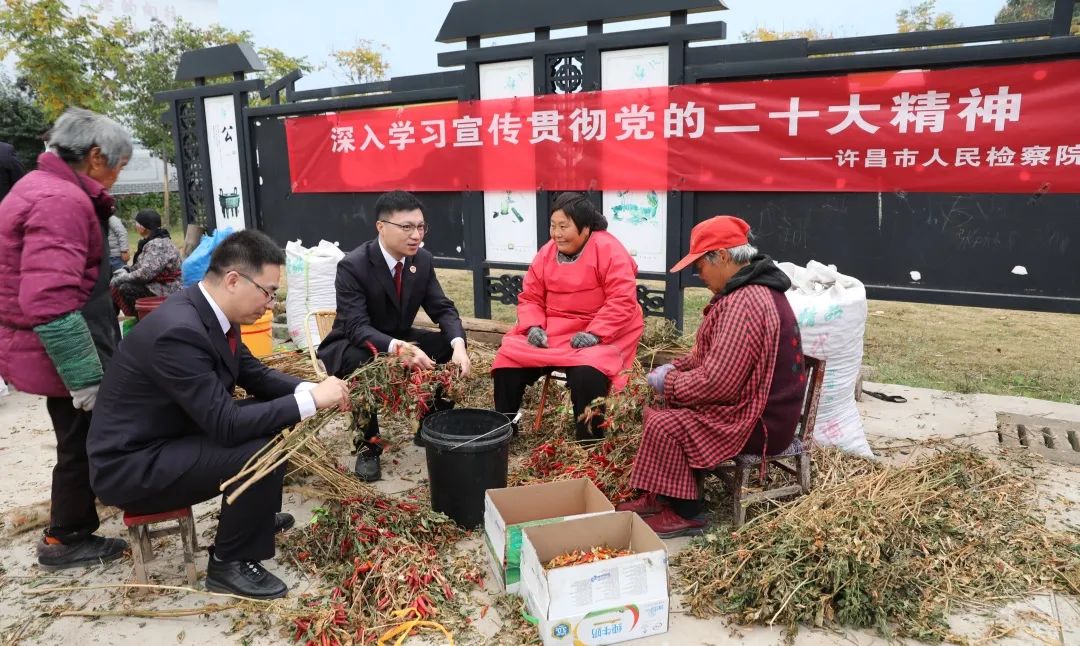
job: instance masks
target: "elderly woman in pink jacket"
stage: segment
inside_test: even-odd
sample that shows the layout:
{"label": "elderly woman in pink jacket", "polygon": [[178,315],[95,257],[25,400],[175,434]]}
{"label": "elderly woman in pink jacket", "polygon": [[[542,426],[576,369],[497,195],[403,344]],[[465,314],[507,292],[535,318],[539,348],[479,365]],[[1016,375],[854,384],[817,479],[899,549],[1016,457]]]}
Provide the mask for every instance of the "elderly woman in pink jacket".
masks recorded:
{"label": "elderly woman in pink jacket", "polygon": [[50,522],[37,546],[38,562],[45,570],[77,567],[119,558],[128,545],[122,540],[95,536],[99,522],[89,478],[89,467],[85,444],[97,389],[118,340],[118,326],[109,292],[110,268],[106,225],[115,205],[108,192],[132,153],[131,137],[117,122],[92,112],[72,107],[57,120],[48,137],[48,150],[39,156],[37,169],[25,176],[0,203],[0,283],[0,376],[22,392],[44,396],[57,440],[57,463],[53,471]]}
{"label": "elderly woman in pink jacket", "polygon": [[505,335],[493,364],[495,410],[513,416],[520,408],[526,387],[544,374],[557,370],[565,372],[576,422],[576,440],[587,444],[603,437],[603,416],[593,416],[588,423],[582,417],[590,402],[624,388],[644,326],[642,311],[637,299],[636,263],[620,242],[607,231],[607,219],[582,193],[562,193],[553,204],[550,228],[551,240],[538,251],[524,279],[517,310],[518,324]]}

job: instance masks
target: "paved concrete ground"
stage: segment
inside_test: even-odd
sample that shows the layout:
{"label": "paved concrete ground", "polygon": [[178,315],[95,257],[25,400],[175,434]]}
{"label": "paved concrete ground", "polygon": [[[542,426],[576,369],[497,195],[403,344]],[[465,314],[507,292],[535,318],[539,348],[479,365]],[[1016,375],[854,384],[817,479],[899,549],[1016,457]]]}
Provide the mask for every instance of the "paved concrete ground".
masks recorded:
{"label": "paved concrete ground", "polygon": [[[228,613],[172,619],[50,617],[49,613],[59,608],[86,609],[154,607],[158,609],[202,606],[215,600],[199,594],[157,596],[137,601],[125,601],[112,589],[89,589],[42,598],[26,596],[26,591],[41,587],[106,585],[129,581],[133,577],[130,558],[103,566],[50,575],[36,568],[33,547],[39,533],[34,532],[0,540],[0,644],[21,633],[24,643],[108,644],[138,646],[172,644],[264,644],[288,642],[276,627],[261,628],[256,617],[234,626],[235,616]],[[997,451],[996,413],[1000,411],[1080,422],[1080,406],[1011,397],[955,394],[880,384],[867,384],[866,388],[907,396],[908,404],[891,404],[868,398],[860,405],[871,446],[900,446],[889,459],[904,460],[913,457],[902,445],[930,438],[953,438],[988,451]],[[16,393],[0,399],[0,517],[10,521],[13,511],[47,500],[55,446],[43,400]],[[993,621],[1013,632],[995,643],[1080,645],[1080,600],[1046,593],[1035,595],[999,609],[964,613],[953,618],[953,630],[976,641],[986,637]],[[731,627],[719,619],[703,621],[684,614],[676,601],[668,634],[635,642],[643,646],[728,643],[779,644],[785,639],[778,627]],[[1080,467],[1048,464],[1039,467],[1039,501],[1053,525],[1080,524]],[[406,442],[384,466],[386,480],[379,487],[389,493],[408,489],[425,476],[422,452]],[[877,644],[886,642],[866,632],[802,629],[795,644]],[[170,544],[150,569],[160,583],[183,584],[183,571],[178,549]],[[210,542],[217,502],[195,507],[202,544]],[[312,589],[313,582],[300,579],[295,571],[281,564],[269,564],[298,594]],[[317,502],[288,493],[284,506],[303,522]],[[491,611],[477,626],[488,636],[498,630],[498,612]],[[112,537],[126,534],[118,517],[104,521],[101,532]],[[667,541],[672,552],[686,545],[687,539]],[[475,537],[464,544],[463,549],[480,549]],[[199,556],[200,576],[205,564],[205,556]]]}

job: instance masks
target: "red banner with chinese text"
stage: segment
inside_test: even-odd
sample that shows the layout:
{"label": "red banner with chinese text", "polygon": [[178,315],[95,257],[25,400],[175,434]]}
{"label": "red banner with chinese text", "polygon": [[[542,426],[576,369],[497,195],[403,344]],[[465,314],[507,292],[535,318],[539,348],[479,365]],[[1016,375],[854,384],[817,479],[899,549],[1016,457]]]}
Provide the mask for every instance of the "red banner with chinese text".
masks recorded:
{"label": "red banner with chinese text", "polygon": [[1080,193],[1080,61],[1070,60],[928,71],[877,72],[828,77],[717,83],[363,110],[288,119],[285,124],[293,192],[318,192],[508,190],[873,191]]}

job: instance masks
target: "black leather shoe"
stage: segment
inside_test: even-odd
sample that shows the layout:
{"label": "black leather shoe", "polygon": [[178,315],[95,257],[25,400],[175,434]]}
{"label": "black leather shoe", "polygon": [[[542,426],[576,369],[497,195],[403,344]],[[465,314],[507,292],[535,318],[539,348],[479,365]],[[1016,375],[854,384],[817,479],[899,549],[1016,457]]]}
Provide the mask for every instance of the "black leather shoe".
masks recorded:
{"label": "black leather shoe", "polygon": [[39,566],[44,570],[53,571],[70,568],[90,566],[118,559],[128,547],[127,541],[116,538],[106,538],[95,535],[91,535],[84,540],[70,544],[47,544],[43,536],[37,545],[37,554]]}
{"label": "black leather shoe", "polygon": [[292,514],[281,512],[275,514],[274,523],[274,529],[275,533],[280,533],[292,528],[295,524],[295,520]]}
{"label": "black leather shoe", "polygon": [[213,548],[209,548],[210,556],[207,567],[207,573],[205,586],[207,591],[232,594],[253,599],[264,600],[285,597],[289,589],[284,582],[268,571],[257,561],[220,561],[214,558]]}
{"label": "black leather shoe", "polygon": [[359,479],[365,482],[375,482],[381,480],[381,469],[379,452],[368,446],[363,446],[357,454],[354,472]]}

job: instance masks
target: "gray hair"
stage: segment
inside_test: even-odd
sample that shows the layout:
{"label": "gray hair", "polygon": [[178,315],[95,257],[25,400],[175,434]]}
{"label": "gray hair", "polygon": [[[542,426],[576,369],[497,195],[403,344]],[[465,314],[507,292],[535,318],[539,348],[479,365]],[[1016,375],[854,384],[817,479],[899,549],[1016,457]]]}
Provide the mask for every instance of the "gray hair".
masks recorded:
{"label": "gray hair", "polygon": [[89,155],[92,148],[97,146],[108,163],[109,168],[114,168],[132,156],[133,144],[130,134],[117,122],[103,115],[80,108],[68,108],[57,120],[48,135],[47,146],[69,165],[83,162]]}
{"label": "gray hair", "polygon": [[[744,264],[748,263],[759,253],[757,248],[751,244],[747,243],[739,246],[727,249],[729,255],[733,263],[740,264]],[[707,252],[704,257],[707,261],[714,264],[719,260],[719,250]]]}

